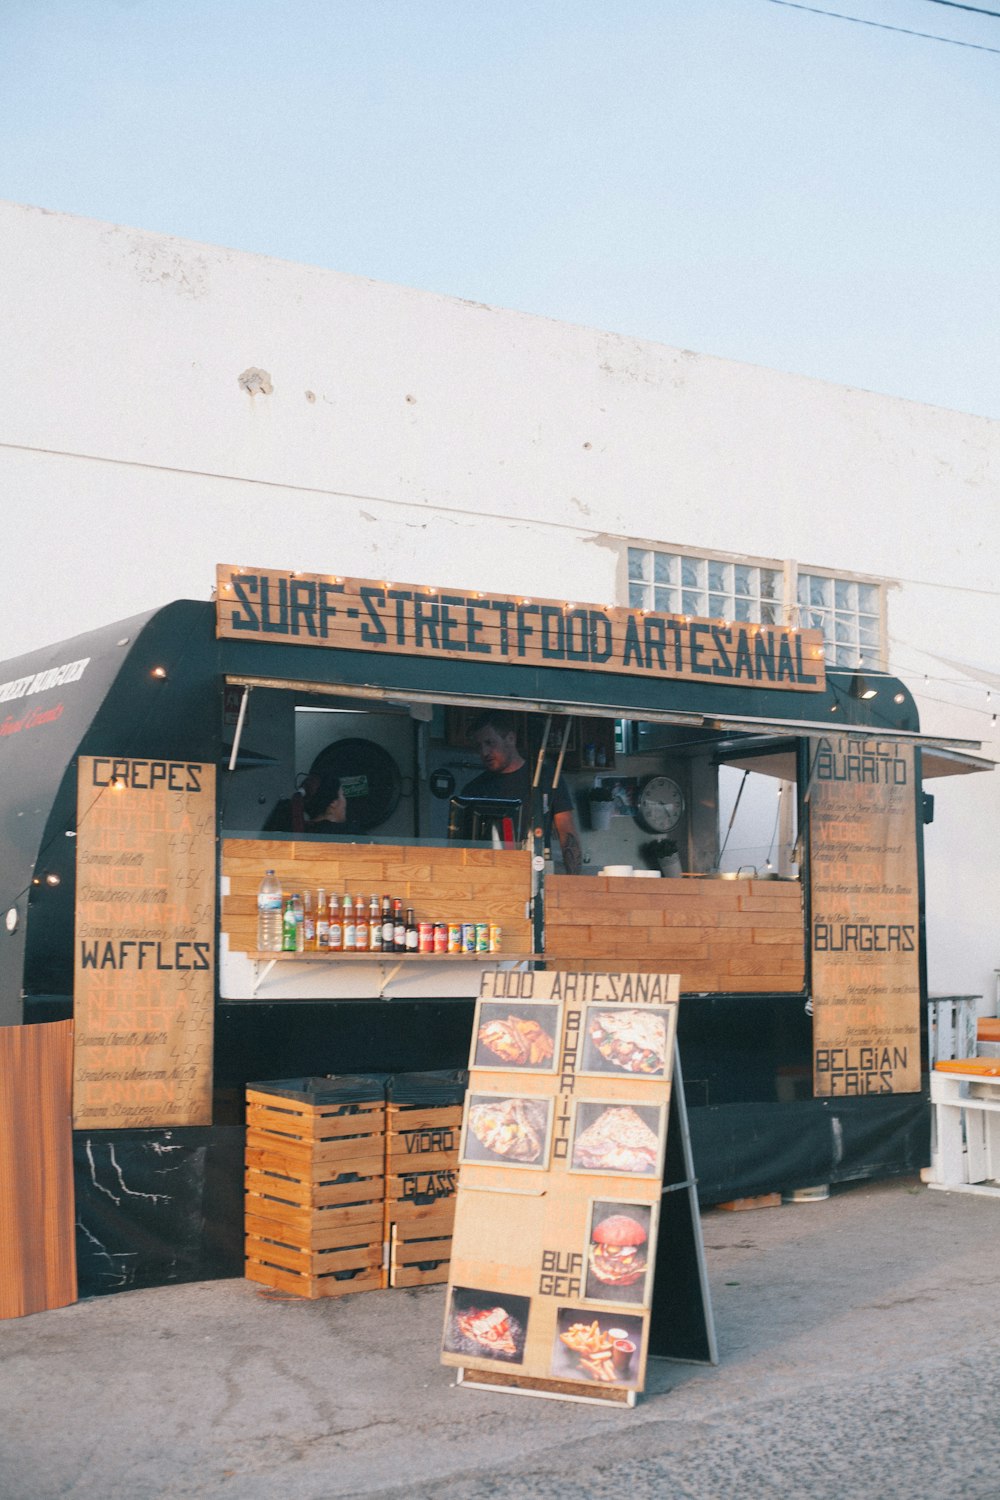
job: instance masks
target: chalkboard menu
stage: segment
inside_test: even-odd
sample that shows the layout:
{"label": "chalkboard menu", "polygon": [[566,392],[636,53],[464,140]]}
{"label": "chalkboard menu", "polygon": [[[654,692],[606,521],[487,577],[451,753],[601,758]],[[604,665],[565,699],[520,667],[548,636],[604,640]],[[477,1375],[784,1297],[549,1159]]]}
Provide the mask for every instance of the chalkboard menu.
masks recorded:
{"label": "chalkboard menu", "polygon": [[831,735],[812,740],[809,797],[812,989],[814,1008],[813,1092],[818,1097],[919,1091],[920,1085],[919,904],[916,847],[916,786],[913,748],[890,739],[863,739]]}
{"label": "chalkboard menu", "polygon": [[461,1381],[630,1405],[644,1383],[679,985],[676,974],[494,971],[484,973],[475,1021],[460,1152],[459,1186],[442,1352],[443,1363],[461,1368]]}
{"label": "chalkboard menu", "polygon": [[215,960],[215,768],[211,764],[80,756],[78,768],[77,855],[75,959],[74,1124],[77,1129],[136,1128],[211,1124],[212,1049]]}

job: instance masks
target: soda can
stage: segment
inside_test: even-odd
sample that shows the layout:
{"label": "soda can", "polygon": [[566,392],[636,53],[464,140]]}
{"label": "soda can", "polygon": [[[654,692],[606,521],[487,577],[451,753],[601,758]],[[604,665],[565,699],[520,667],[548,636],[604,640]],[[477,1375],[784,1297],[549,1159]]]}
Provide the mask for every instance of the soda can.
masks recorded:
{"label": "soda can", "polygon": [[434,952],[434,923],[425,921],[421,921],[418,926],[418,951],[425,954]]}
{"label": "soda can", "polygon": [[490,924],[489,929],[489,952],[496,953],[501,950],[502,940],[502,927],[498,924]]}
{"label": "soda can", "polygon": [[436,954],[447,953],[449,950],[448,938],[449,930],[447,923],[436,923],[434,926],[434,951]]}
{"label": "soda can", "polygon": [[476,953],[476,923],[463,923],[461,926],[461,942],[462,946],[461,951],[464,953]]}
{"label": "soda can", "polygon": [[448,923],[447,950],[448,953],[460,953],[463,951],[462,944],[462,924]]}
{"label": "soda can", "polygon": [[490,928],[490,924],[486,922],[478,922],[475,924],[476,936],[476,951],[479,953],[488,953],[490,950],[489,942]]}

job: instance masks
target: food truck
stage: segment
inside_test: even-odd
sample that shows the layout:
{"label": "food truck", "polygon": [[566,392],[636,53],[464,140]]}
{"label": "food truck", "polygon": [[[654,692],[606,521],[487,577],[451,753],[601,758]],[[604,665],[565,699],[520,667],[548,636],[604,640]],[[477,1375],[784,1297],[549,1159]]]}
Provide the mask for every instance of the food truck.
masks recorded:
{"label": "food truck", "polygon": [[[701,1203],[914,1171],[929,1159],[922,829],[932,810],[927,778],[978,767],[974,743],[921,735],[914,698],[895,677],[829,668],[818,631],[316,574],[219,566],[213,601],[181,600],[0,666],[0,819],[5,921],[0,937],[0,1021],[8,1027],[73,1019],[73,1128],[79,1288],[83,1295],[243,1272],[242,1181],[245,1088],[258,1079],[464,1068],[484,966],[515,976],[538,968],[681,976],[678,1040]],[[309,917],[333,895],[411,909],[416,947],[329,949],[314,919],[288,950],[260,946],[257,896],[267,871]],[[527,838],[513,838],[504,811],[462,794],[479,770],[469,729],[485,709],[511,712],[534,781]],[[730,838],[746,784],[767,788],[781,833],[774,859],[742,863]],[[304,784],[325,772],[338,778],[347,807],[340,829],[314,832],[294,813]],[[583,856],[581,873],[566,873],[544,812],[547,790],[562,781],[573,798]]]}

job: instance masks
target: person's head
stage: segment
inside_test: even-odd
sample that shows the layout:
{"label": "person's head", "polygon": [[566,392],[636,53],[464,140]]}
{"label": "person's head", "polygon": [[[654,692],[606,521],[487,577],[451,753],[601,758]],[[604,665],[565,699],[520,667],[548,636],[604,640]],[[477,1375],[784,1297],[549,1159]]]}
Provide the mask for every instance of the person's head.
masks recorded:
{"label": "person's head", "polygon": [[[322,820],[340,824],[346,820],[346,798],[339,777],[328,772],[316,777],[307,778],[304,807],[308,819],[314,822]],[[309,782],[315,782],[314,786]]]}
{"label": "person's head", "polygon": [[495,773],[503,773],[515,770],[522,764],[523,758],[518,750],[516,721],[513,715],[503,710],[488,710],[479,715],[473,722],[470,732],[470,739],[477,749],[486,768]]}

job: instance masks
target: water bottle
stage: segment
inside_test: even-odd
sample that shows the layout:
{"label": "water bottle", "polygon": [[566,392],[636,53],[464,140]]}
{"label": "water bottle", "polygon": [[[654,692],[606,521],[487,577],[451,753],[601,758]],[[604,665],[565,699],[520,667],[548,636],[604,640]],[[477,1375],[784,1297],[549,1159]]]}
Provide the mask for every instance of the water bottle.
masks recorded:
{"label": "water bottle", "polygon": [[283,928],[282,951],[295,953],[297,946],[297,930],[298,926],[295,909],[294,897],[290,895],[286,903],[283,918]]}
{"label": "water bottle", "polygon": [[273,870],[268,868],[259,888],[258,902],[257,950],[261,952],[282,951],[282,890]]}

